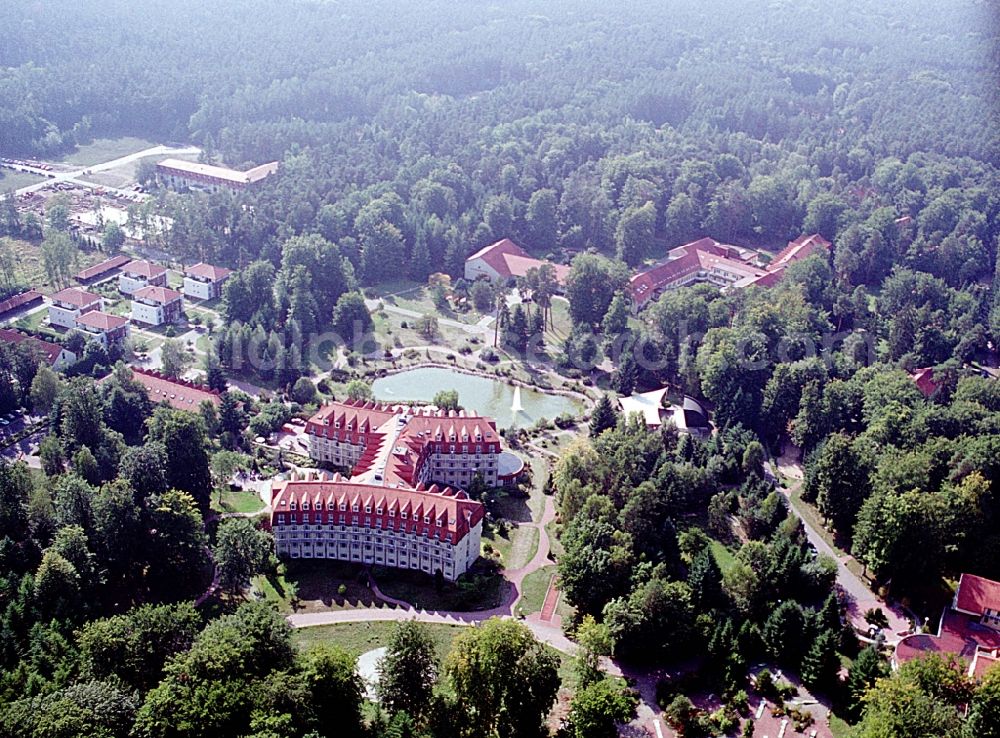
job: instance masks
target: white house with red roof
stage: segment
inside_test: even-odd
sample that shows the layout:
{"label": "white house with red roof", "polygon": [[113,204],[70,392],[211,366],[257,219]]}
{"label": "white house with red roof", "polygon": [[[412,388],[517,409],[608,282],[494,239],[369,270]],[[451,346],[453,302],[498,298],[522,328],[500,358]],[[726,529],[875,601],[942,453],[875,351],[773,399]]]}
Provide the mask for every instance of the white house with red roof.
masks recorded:
{"label": "white house with red roof", "polygon": [[146,286],[133,293],[131,319],[135,322],[156,326],[177,322],[181,319],[183,312],[182,293],[162,286]]}
{"label": "white house with red roof", "polygon": [[15,345],[26,345],[37,351],[44,357],[49,367],[58,371],[68,366],[76,361],[76,355],[64,347],[54,343],[10,329],[2,328],[0,332],[0,341]]}
{"label": "white house with red roof", "polygon": [[62,290],[50,296],[50,304],[48,310],[49,324],[67,329],[72,329],[76,327],[76,321],[79,316],[90,311],[103,309],[103,301],[100,295],[88,292],[79,288],[71,287]]}
{"label": "white house with red roof", "polygon": [[509,239],[505,238],[481,249],[466,259],[464,278],[469,281],[484,278],[496,283],[503,283],[519,277],[525,277],[530,269],[549,264],[554,267],[556,280],[560,287],[564,285],[569,273],[569,267],[533,258],[521,247]]}
{"label": "white house with red roof", "polygon": [[933,653],[946,657],[953,656],[966,666],[968,675],[974,678],[981,678],[1000,658],[1000,582],[969,574],[962,574],[951,606],[944,611],[936,634],[919,633],[905,637],[897,644],[893,660],[894,666]]}
{"label": "white house with red roof", "polygon": [[221,297],[223,284],[231,274],[231,270],[225,268],[203,263],[199,263],[185,268],[182,291],[186,297],[204,300],[209,300]]}
{"label": "white house with red roof", "polygon": [[167,270],[163,266],[144,260],[133,260],[121,267],[121,271],[119,275],[119,290],[122,294],[131,295],[143,288],[149,286],[167,287]]}
{"label": "white house with red roof", "polygon": [[123,344],[130,334],[129,320],[124,317],[103,312],[98,310],[93,310],[77,317],[75,326],[90,337],[97,341],[106,349]]}

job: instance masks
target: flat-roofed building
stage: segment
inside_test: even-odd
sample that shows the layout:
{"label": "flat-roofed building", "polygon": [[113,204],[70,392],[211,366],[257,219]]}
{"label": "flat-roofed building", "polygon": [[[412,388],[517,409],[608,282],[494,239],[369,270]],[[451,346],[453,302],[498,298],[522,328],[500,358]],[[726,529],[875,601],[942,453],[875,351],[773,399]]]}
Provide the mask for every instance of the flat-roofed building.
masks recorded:
{"label": "flat-roofed building", "polygon": [[134,322],[155,326],[178,322],[183,314],[182,293],[162,286],[147,286],[136,291],[132,296],[132,310],[131,317]]}
{"label": "flat-roofed building", "polygon": [[186,268],[183,283],[183,292],[186,297],[204,300],[211,300],[221,297],[223,285],[230,275],[232,270],[204,263],[198,263]]}
{"label": "flat-roofed building", "polygon": [[166,159],[156,165],[157,175],[165,185],[174,189],[194,189],[213,192],[223,189],[236,190],[246,189],[257,185],[278,171],[279,162],[270,162],[241,172],[226,167],[176,159]]}
{"label": "flat-roofed building", "polygon": [[119,290],[122,294],[131,295],[143,288],[149,286],[167,287],[167,270],[163,266],[144,260],[134,260],[121,267],[121,272],[119,276]]}
{"label": "flat-roofed building", "polygon": [[76,320],[76,327],[93,339],[97,341],[106,349],[123,344],[130,334],[130,326],[127,318],[95,310],[79,316]]}
{"label": "flat-roofed building", "polygon": [[71,287],[62,290],[50,296],[50,303],[48,311],[48,317],[51,325],[69,329],[75,328],[77,317],[90,311],[103,309],[103,300],[100,295],[88,292],[78,288]]}

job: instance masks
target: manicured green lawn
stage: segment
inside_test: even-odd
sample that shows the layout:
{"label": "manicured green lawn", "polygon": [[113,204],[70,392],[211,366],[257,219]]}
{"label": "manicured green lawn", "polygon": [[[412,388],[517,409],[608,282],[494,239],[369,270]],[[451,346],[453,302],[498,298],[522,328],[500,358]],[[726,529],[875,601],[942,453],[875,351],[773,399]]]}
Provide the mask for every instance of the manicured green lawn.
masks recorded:
{"label": "manicured green lawn", "polygon": [[458,582],[436,582],[434,577],[423,572],[374,567],[373,574],[380,590],[390,597],[408,602],[419,609],[465,611],[487,610],[499,605],[507,583],[499,574],[489,575],[466,575]]}
{"label": "manicured green lawn", "polygon": [[[305,648],[322,643],[340,646],[352,654],[359,655],[376,648],[385,647],[388,643],[399,624],[392,622],[364,622],[317,626],[297,629],[294,633],[294,641],[298,647]],[[439,659],[444,659],[449,651],[455,638],[468,626],[437,624],[422,624],[433,641]]]}
{"label": "manicured green lawn", "polygon": [[831,714],[829,721],[830,730],[834,738],[849,738],[852,734],[852,729],[848,723],[842,719],[836,716]]}
{"label": "manicured green lawn", "polygon": [[557,569],[555,565],[550,565],[537,570],[526,576],[522,583],[521,597],[517,604],[517,613],[527,615],[541,611],[551,578],[555,574]]}
{"label": "manicured green lawn", "polygon": [[359,607],[381,607],[381,603],[366,585],[367,578],[361,566],[350,563],[316,559],[293,561],[286,564],[286,573],[263,577],[256,577],[253,583],[255,589],[262,593],[266,600],[274,603],[281,612],[312,612]]}
{"label": "manicured green lawn", "polygon": [[211,505],[212,509],[222,512],[251,513],[264,510],[264,503],[256,492],[248,491],[239,491],[227,490],[222,493],[221,502],[218,493],[214,494]]}
{"label": "manicured green lawn", "polygon": [[505,561],[506,568],[513,570],[523,568],[534,558],[539,546],[539,530],[535,527],[529,527],[519,526],[512,529],[512,536],[511,551]]}

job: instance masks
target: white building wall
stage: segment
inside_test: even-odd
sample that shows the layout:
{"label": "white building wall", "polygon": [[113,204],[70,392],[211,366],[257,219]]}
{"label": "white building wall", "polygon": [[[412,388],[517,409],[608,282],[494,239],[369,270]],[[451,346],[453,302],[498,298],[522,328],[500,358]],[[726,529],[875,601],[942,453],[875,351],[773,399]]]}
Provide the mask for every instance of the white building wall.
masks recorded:
{"label": "white building wall", "polygon": [[159,326],[164,322],[162,307],[150,305],[134,300],[132,302],[132,312],[131,316],[132,320],[150,325]]}
{"label": "white building wall", "polygon": [[149,282],[145,278],[139,277],[130,277],[123,273],[119,275],[119,291],[124,294],[130,295],[146,286]]}
{"label": "white building wall", "polygon": [[80,314],[79,309],[68,309],[60,307],[52,303],[49,307],[49,320],[50,324],[69,329],[76,327],[76,319]]}
{"label": "white building wall", "polygon": [[466,260],[464,269],[465,273],[464,276],[467,281],[473,281],[480,277],[485,277],[494,282],[500,280],[500,274],[483,259],[478,259]]}
{"label": "white building wall", "polygon": [[198,299],[206,300],[213,299],[216,295],[213,283],[196,280],[189,277],[184,277],[183,282],[183,292],[186,296]]}

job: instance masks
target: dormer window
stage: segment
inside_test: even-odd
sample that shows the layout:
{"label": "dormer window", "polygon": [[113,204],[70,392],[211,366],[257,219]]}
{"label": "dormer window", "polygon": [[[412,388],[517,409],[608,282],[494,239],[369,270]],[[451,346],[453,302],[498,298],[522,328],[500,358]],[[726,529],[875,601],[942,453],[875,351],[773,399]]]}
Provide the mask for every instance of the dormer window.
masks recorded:
{"label": "dormer window", "polygon": [[346,504],[345,502],[341,502],[339,506],[339,509],[341,512],[346,511]]}
{"label": "dormer window", "polygon": [[327,510],[329,511],[333,511],[337,508],[333,502],[328,502],[327,505]]}
{"label": "dormer window", "polygon": [[359,505],[355,504],[353,504],[352,507],[352,512],[357,513],[359,510]]}
{"label": "dormer window", "polygon": [[403,520],[407,520],[408,518],[408,514],[406,511],[402,511],[401,513],[401,517]]}
{"label": "dormer window", "polygon": [[307,512],[310,508],[310,504],[306,501],[302,503],[302,510]]}
{"label": "dormer window", "polygon": [[425,515],[423,519],[424,524],[429,524],[430,520],[429,516],[427,515]]}
{"label": "dormer window", "polygon": [[291,511],[295,511],[297,508],[296,502],[294,501],[293,500],[290,504],[290,509]]}
{"label": "dormer window", "polygon": [[381,515],[383,514],[383,508],[381,507],[377,507],[376,510],[376,514]]}
{"label": "dormer window", "polygon": [[392,509],[390,509],[389,512],[389,516],[390,518],[394,518],[395,516],[395,511]]}
{"label": "dormer window", "polygon": [[370,505],[366,505],[365,508],[365,512],[366,514],[370,514],[371,512],[371,507]]}

